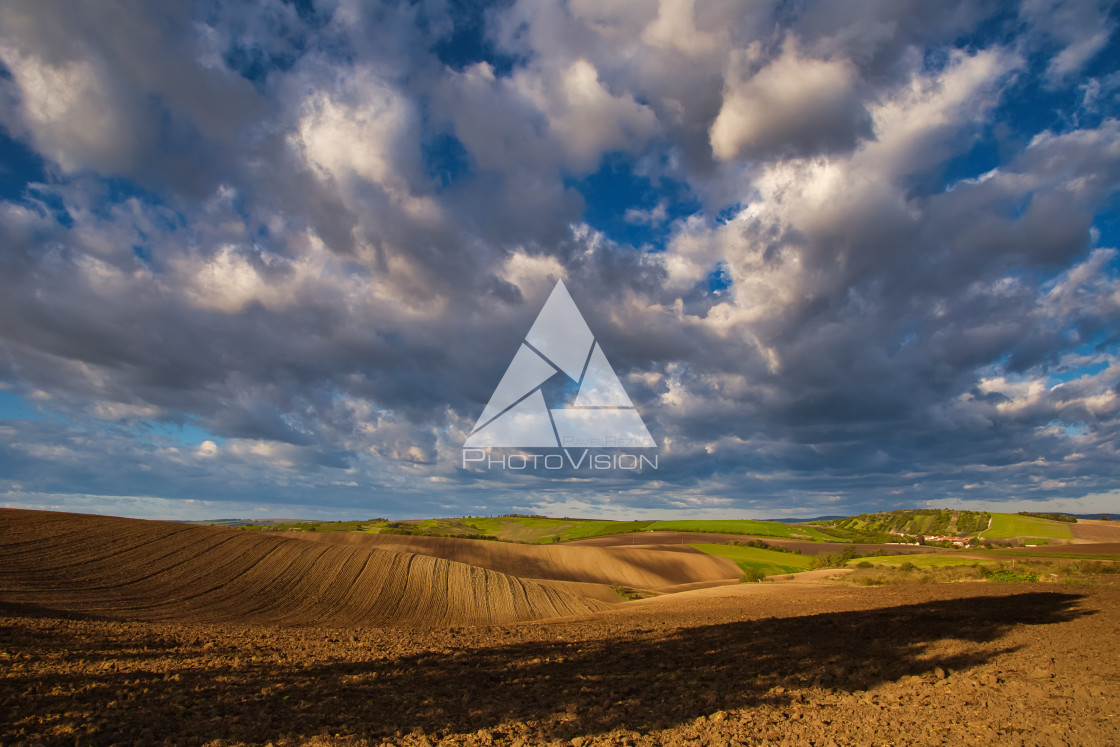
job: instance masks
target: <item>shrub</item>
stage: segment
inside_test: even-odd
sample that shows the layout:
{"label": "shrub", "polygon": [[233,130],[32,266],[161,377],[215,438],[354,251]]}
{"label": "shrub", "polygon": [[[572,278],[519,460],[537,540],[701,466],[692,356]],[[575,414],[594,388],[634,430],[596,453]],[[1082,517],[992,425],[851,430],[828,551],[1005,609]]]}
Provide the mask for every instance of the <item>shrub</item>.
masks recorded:
{"label": "shrub", "polygon": [[651,594],[629,587],[615,584],[610,586],[611,590],[625,601],[630,601],[647,598]]}
{"label": "shrub", "polygon": [[867,561],[862,561],[855,567],[862,569],[869,569],[874,567],[874,565]]}
{"label": "shrub", "polygon": [[761,582],[765,577],[765,573],[756,568],[749,567],[744,569],[744,571],[740,578],[740,583],[752,583]]}
{"label": "shrub", "polygon": [[908,572],[916,570],[917,566],[912,563],[913,562],[906,561],[899,566],[899,570],[904,572]]}
{"label": "shrub", "polygon": [[844,563],[838,553],[828,553],[814,556],[810,562],[809,568],[813,570],[817,569],[842,567]]}

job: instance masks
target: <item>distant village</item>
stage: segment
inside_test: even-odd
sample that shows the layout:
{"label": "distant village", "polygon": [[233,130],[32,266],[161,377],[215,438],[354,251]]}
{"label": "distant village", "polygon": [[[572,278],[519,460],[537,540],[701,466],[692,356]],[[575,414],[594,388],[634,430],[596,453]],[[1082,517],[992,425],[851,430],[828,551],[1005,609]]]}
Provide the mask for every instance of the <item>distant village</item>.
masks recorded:
{"label": "distant village", "polygon": [[959,547],[964,547],[979,546],[983,544],[979,538],[950,536],[942,535],[916,535],[908,534],[899,530],[891,529],[890,534],[904,539],[898,544],[949,544]]}

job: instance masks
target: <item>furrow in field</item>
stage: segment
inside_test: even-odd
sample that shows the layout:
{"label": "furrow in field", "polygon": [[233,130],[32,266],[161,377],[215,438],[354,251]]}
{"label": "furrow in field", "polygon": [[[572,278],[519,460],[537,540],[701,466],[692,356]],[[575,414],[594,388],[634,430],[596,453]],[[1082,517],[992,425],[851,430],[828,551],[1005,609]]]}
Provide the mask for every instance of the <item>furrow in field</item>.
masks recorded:
{"label": "furrow in field", "polygon": [[119,619],[207,622],[237,621],[285,625],[368,626],[434,626],[502,623],[590,613],[607,608],[601,591],[592,585],[571,584],[552,586],[449,559],[387,547],[306,542],[287,537],[218,528],[83,515],[0,509],[0,601]]}

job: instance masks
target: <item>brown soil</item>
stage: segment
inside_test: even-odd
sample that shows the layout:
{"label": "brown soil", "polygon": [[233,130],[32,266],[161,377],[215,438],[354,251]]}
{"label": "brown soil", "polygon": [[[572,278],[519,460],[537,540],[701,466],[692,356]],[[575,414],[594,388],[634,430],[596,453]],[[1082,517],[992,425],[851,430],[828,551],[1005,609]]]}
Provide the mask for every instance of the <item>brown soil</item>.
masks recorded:
{"label": "brown soil", "polygon": [[957,584],[866,589],[801,585],[746,585],[625,604],[599,616],[543,623],[417,631],[404,635],[398,630],[120,622],[38,615],[26,605],[0,605],[0,695],[0,743],[226,743],[672,745],[694,744],[1107,745],[1120,743],[1120,679],[1115,666],[1120,597],[1115,589],[1064,590],[1042,587]]}
{"label": "brown soil", "polygon": [[337,546],[238,530],[108,517],[0,509],[0,600],[52,609],[122,619],[310,625],[467,625],[531,620],[605,609],[602,592],[585,596],[572,587],[559,587],[444,559],[366,547]]}
{"label": "brown soil", "polygon": [[1112,543],[1120,543],[1120,522],[1116,521],[1086,520],[1082,519],[1070,526],[1075,542]]}
{"label": "brown soil", "polygon": [[[613,605],[593,601],[577,581],[529,582],[475,567],[468,589],[482,610],[514,580],[532,610],[540,593],[587,604],[582,613],[559,619],[467,626],[446,622],[448,606],[468,604],[451,583],[435,589],[425,577],[453,579],[452,561],[421,555],[166,524],[86,517],[0,512],[0,744],[288,744],[753,745],[1109,745],[1120,744],[1120,674],[1117,669],[1120,588],[970,583],[862,587],[810,582],[720,586]],[[399,581],[383,555],[410,563],[396,606],[416,609],[408,615],[361,617],[351,595],[325,591],[316,603],[300,598],[314,588],[330,590],[332,573],[361,588],[364,576],[343,570],[356,559]],[[209,576],[189,571],[191,544],[205,546]],[[233,547],[243,554],[270,551],[232,577]],[[151,586],[178,573],[190,587]],[[237,598],[254,600],[233,617]],[[232,584],[240,595],[214,592]],[[313,585],[293,569],[317,577]]]}
{"label": "brown soil", "polygon": [[638,588],[657,590],[682,584],[735,580],[742,573],[733,562],[703,553],[685,545],[668,545],[624,547],[595,547],[563,545],[529,545],[480,540],[339,532],[285,532],[280,534],[308,541],[420,554],[464,563],[524,578],[604,584],[620,584]]}
{"label": "brown soil", "polygon": [[1010,548],[999,551],[1011,554],[1048,555],[1065,555],[1120,556],[1120,543],[1114,542],[1112,543],[1078,544],[1043,545],[1027,548]]}
{"label": "brown soil", "polygon": [[564,547],[623,547],[635,545],[669,545],[686,546],[692,544],[731,544],[758,539],[772,545],[798,550],[807,555],[814,555],[839,552],[848,547],[854,547],[860,554],[885,549],[894,554],[937,552],[940,548],[901,544],[891,545],[835,543],[792,540],[763,536],[673,532],[640,532],[606,536],[563,542]]}

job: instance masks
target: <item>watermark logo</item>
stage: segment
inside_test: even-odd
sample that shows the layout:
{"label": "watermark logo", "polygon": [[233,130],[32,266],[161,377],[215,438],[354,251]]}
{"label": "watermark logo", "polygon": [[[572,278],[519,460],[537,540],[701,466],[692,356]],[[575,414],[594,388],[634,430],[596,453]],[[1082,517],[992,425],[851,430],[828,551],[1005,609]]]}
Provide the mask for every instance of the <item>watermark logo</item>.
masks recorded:
{"label": "watermark logo", "polygon": [[[465,463],[467,450],[503,447],[526,449],[537,448],[655,448],[656,444],[562,281],[558,281],[463,446]],[[573,400],[562,407],[548,407],[543,390],[560,377],[569,388],[578,387]]]}

